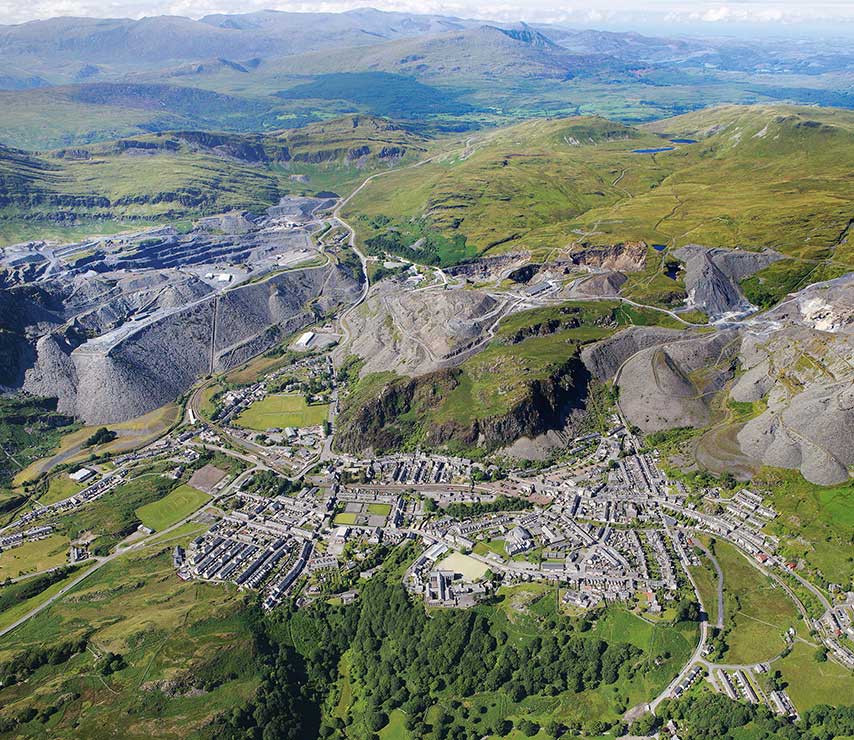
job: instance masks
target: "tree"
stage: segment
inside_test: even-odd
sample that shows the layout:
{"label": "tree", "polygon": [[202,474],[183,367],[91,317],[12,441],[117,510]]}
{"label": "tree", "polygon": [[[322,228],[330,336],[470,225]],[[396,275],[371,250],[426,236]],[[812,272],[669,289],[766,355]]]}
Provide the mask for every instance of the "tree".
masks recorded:
{"label": "tree", "polygon": [[677,608],[677,621],[684,622],[686,621],[695,622],[699,621],[701,617],[701,609],[699,603],[695,599],[681,599]]}
{"label": "tree", "polygon": [[541,727],[536,723],[530,720],[526,719],[522,719],[519,723],[519,729],[524,735],[528,737],[532,737],[538,733]]}
{"label": "tree", "polygon": [[86,441],[85,446],[90,447],[111,442],[117,438],[117,433],[105,427],[99,427]]}

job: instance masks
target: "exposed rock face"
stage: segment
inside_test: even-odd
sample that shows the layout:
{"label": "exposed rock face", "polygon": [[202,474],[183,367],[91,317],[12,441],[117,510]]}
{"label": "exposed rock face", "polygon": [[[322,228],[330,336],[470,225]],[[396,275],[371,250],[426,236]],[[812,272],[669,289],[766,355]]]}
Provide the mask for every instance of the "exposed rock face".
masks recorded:
{"label": "exposed rock face", "polygon": [[751,275],[778,260],[784,257],[774,251],[752,252],[719,248],[710,249],[699,245],[687,245],[674,252],[674,256],[685,263],[684,281],[688,294],[688,303],[702,310],[713,320],[730,314],[748,311],[752,308],[739,287],[740,280]]}
{"label": "exposed rock face", "polygon": [[[452,421],[429,425],[425,431],[424,442],[429,446],[440,446],[451,441],[468,446],[476,445],[492,450],[508,445],[522,437],[534,437],[553,429],[561,429],[569,412],[582,406],[590,374],[578,359],[571,359],[551,377],[531,381],[522,400],[504,415],[473,420],[465,425]],[[364,403],[342,418],[335,444],[344,452],[361,453],[399,448],[414,432],[412,418],[428,419],[445,397],[459,385],[460,369],[444,369],[410,379],[399,379],[385,386],[376,398]]]}
{"label": "exposed rock face", "polygon": [[457,364],[464,359],[466,350],[479,343],[487,331],[501,316],[505,305],[483,292],[474,290],[442,290],[414,292],[400,289],[399,285],[391,281],[382,281],[367,301],[347,318],[354,340],[340,348],[337,358],[342,359],[348,354],[356,354],[366,360],[362,374],[392,370],[401,375],[414,376]]}
{"label": "exposed rock face", "polygon": [[470,262],[448,267],[444,272],[453,276],[465,277],[476,282],[498,279],[518,268],[523,268],[528,262],[530,253],[510,253],[481,258]]}
{"label": "exposed rock face", "polygon": [[123,325],[73,349],[58,337],[49,335],[38,341],[36,363],[27,373],[24,389],[43,395],[60,395],[60,409],[73,413],[91,424],[121,421],[141,415],[175,399],[189,388],[197,378],[210,372],[230,369],[256,354],[269,348],[286,335],[313,321],[316,315],[308,307],[309,302],[316,299],[321,312],[355,299],[359,287],[340,273],[336,267],[329,267],[282,273],[260,282],[243,285],[219,295],[211,295],[170,311],[138,328]]}
{"label": "exposed rock face", "polygon": [[557,264],[568,261],[573,265],[615,271],[635,271],[645,268],[648,246],[645,242],[627,242],[601,246],[595,246],[584,244],[574,245],[568,257],[562,257],[557,260]]}
{"label": "exposed rock face", "polygon": [[740,401],[766,401],[768,409],[747,423],[737,436],[743,451],[765,464],[799,469],[809,481],[826,485],[846,481],[854,461],[854,294],[854,274],[843,278],[812,286],[791,298],[766,316],[771,323],[746,333],[741,348],[741,363],[744,371],[732,388],[731,397]]}

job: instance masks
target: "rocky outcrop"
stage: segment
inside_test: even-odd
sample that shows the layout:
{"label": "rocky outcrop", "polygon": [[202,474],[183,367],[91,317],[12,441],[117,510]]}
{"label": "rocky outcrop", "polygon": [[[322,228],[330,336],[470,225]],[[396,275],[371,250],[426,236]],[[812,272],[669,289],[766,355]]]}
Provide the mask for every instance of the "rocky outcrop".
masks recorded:
{"label": "rocky outcrop", "polygon": [[646,433],[684,426],[704,427],[710,423],[710,399],[726,388],[731,400],[768,406],[736,431],[740,450],[755,464],[797,469],[811,482],[826,485],[847,481],[854,464],[854,309],[854,274],[814,285],[788,298],[771,311],[736,328],[706,332],[695,332],[636,327],[583,349],[582,359],[595,379],[614,379],[620,390],[620,406],[627,419]]}
{"label": "rocky outcrop", "polygon": [[464,277],[475,282],[498,279],[517,268],[521,268],[528,264],[530,253],[508,253],[483,258],[445,268],[447,274],[457,277]]}
{"label": "rocky outcrop", "polygon": [[358,454],[367,452],[399,449],[412,440],[434,448],[449,444],[493,450],[504,447],[523,437],[535,437],[550,430],[562,428],[568,415],[583,405],[590,375],[579,359],[573,358],[550,377],[532,380],[521,400],[506,413],[467,421],[443,420],[433,423],[433,414],[448,395],[459,385],[462,371],[458,369],[445,369],[410,379],[399,378],[386,385],[374,398],[368,399],[349,409],[339,419],[339,429],[336,435],[336,445],[343,451]]}
{"label": "rocky outcrop", "polygon": [[642,242],[629,242],[606,245],[592,245],[584,243],[573,245],[568,255],[563,256],[556,261],[557,266],[567,262],[574,266],[578,266],[615,271],[633,272],[643,269],[646,264],[648,245]]}

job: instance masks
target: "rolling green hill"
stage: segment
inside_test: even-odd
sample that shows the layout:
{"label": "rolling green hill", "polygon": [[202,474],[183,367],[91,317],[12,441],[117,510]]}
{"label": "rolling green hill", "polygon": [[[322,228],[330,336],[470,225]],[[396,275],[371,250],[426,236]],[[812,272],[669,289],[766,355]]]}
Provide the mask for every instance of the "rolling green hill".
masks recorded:
{"label": "rolling green hill", "polygon": [[353,116],[292,131],[269,134],[223,134],[181,131],[148,135],[85,147],[68,148],[38,155],[0,146],[0,239],[7,242],[24,233],[38,235],[43,224],[50,231],[59,211],[68,225],[88,220],[171,219],[236,209],[263,209],[289,193],[312,193],[339,188],[345,190],[372,172],[417,158],[425,149],[424,139],[390,122],[369,116]]}
{"label": "rolling green hill", "polygon": [[689,243],[753,249],[770,246],[796,259],[774,270],[821,266],[828,274],[854,265],[852,247],[843,239],[852,216],[850,206],[854,185],[854,114],[841,110],[791,107],[728,107],[706,110],[635,129],[592,117],[529,122],[465,141],[413,172],[398,172],[369,184],[349,205],[348,214],[357,222],[360,240],[369,249],[406,253],[417,240],[426,261],[438,261],[429,244],[449,241],[457,245],[454,255],[470,256],[527,249],[536,260],[577,243],[612,244],[637,240],[674,247]]}

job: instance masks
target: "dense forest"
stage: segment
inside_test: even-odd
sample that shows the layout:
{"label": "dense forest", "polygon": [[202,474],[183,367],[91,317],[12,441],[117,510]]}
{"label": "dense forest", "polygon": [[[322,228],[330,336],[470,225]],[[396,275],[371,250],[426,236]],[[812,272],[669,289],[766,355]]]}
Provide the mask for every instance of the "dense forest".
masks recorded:
{"label": "dense forest", "polygon": [[[378,577],[365,585],[357,602],[344,606],[319,603],[303,610],[281,609],[254,622],[255,640],[265,658],[265,678],[253,702],[220,717],[211,729],[211,736],[235,738],[272,738],[341,737],[346,726],[352,736],[371,737],[388,723],[391,711],[403,710],[406,726],[415,737],[469,739],[507,732],[514,726],[503,719],[487,719],[469,711],[462,700],[477,693],[502,690],[515,702],[534,695],[552,696],[566,691],[577,692],[615,682],[622,673],[629,677],[642,663],[644,652],[628,643],[607,643],[591,634],[586,620],[549,616],[540,635],[529,638],[512,637],[500,626],[494,606],[486,605],[466,611],[442,610],[428,615],[422,604],[412,600],[400,583]],[[341,718],[322,711],[335,687],[345,652],[348,657],[350,681],[358,686],[359,710]],[[441,712],[427,711],[441,703]]]}
{"label": "dense forest", "polygon": [[[637,647],[623,642],[606,642],[595,636],[586,618],[545,616],[540,634],[533,637],[510,636],[502,627],[495,603],[468,610],[425,611],[391,575],[377,577],[365,585],[358,600],[345,606],[320,602],[299,611],[292,605],[265,616],[258,611],[252,623],[257,655],[261,656],[264,678],[254,700],[221,716],[208,728],[208,737],[253,740],[356,737],[376,740],[395,710],[402,711],[410,736],[430,740],[475,740],[488,735],[504,736],[515,728],[530,737],[544,731],[547,737],[584,735],[589,728],[552,722],[542,727],[527,719],[513,721],[474,710],[470,697],[500,690],[516,702],[532,696],[553,696],[565,692],[579,692],[631,678],[649,657]],[[684,740],[749,737],[767,740],[824,739],[854,734],[854,707],[816,707],[794,723],[773,714],[767,707],[731,701],[723,695],[702,693],[662,703],[657,716],[645,715],[632,725],[597,723],[598,730],[643,735],[652,734],[673,720]],[[336,713],[343,665],[356,701],[343,715]],[[684,609],[679,618],[691,618],[691,609]]]}

